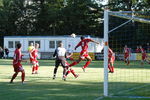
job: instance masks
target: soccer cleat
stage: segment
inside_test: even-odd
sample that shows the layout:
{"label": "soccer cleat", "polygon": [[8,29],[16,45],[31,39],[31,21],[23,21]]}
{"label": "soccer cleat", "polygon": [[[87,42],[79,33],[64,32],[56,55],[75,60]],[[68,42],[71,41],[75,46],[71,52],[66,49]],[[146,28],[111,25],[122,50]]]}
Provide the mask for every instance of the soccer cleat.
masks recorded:
{"label": "soccer cleat", "polygon": [[22,85],[23,85],[26,83],[22,82],[21,81]]}
{"label": "soccer cleat", "polygon": [[14,82],[12,81],[8,82],[11,84]]}
{"label": "soccer cleat", "polygon": [[85,68],[82,68],[83,72],[85,72]]}
{"label": "soccer cleat", "polygon": [[53,78],[53,80],[57,77],[54,75]]}
{"label": "soccer cleat", "polygon": [[63,75],[62,80],[66,81],[66,76],[64,76]]}
{"label": "soccer cleat", "polygon": [[76,73],[75,78],[79,77],[79,74],[77,74]]}

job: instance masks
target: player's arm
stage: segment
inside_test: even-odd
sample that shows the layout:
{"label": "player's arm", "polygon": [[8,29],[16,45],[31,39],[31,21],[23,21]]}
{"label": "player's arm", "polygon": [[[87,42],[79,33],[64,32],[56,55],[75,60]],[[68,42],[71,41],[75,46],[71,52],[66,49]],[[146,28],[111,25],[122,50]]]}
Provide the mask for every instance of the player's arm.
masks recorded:
{"label": "player's arm", "polygon": [[55,49],[55,51],[53,55],[53,57],[56,57],[57,53],[57,49]]}
{"label": "player's arm", "polygon": [[81,40],[75,47],[75,51],[80,45],[81,47],[82,42],[81,44]]}
{"label": "player's arm", "polygon": [[94,40],[90,39],[91,42],[98,44],[100,44],[100,43]]}

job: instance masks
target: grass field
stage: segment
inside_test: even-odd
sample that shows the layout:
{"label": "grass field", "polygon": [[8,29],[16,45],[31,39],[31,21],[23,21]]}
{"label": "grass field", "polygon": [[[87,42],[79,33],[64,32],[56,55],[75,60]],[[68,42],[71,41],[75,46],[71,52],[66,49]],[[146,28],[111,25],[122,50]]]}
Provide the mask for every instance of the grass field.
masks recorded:
{"label": "grass field", "polygon": [[[52,80],[54,64],[54,60],[40,60],[40,65],[39,74],[35,75],[31,75],[31,69],[30,65],[23,63],[23,66],[26,72],[26,75],[25,84],[21,85],[20,73],[18,76],[14,81],[14,84],[9,84],[10,79],[13,73],[12,60],[10,60],[0,59],[0,100],[54,100],[150,100],[150,69],[150,65],[146,64],[143,66],[140,65],[140,62],[131,62],[131,66],[126,66],[123,62],[119,61],[115,62],[115,73],[109,73],[109,94],[113,97],[104,98],[100,98],[103,97],[103,62],[101,61],[93,61],[90,65],[86,70],[86,72],[83,72],[81,68],[85,62],[84,61],[78,65],[74,67],[75,71],[80,75],[76,80],[73,76],[74,75],[69,74],[67,81],[63,81],[62,78],[62,69],[61,65],[60,67],[57,74],[57,78],[54,80]],[[149,98],[145,98],[145,97],[149,97]]]}

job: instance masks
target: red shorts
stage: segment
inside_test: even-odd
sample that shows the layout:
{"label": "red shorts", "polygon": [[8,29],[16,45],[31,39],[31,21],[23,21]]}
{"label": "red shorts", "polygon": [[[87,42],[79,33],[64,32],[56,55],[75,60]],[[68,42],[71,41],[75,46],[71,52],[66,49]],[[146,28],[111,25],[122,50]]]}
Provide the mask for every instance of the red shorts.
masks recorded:
{"label": "red shorts", "polygon": [[113,56],[108,59],[108,63],[114,63],[115,59],[115,56]]}
{"label": "red shorts", "polygon": [[34,59],[30,58],[30,63],[35,64],[39,63],[38,62],[37,59]]}
{"label": "red shorts", "polygon": [[84,58],[89,56],[89,55],[87,51],[81,51],[80,54],[80,58],[82,59],[86,59]]}
{"label": "red shorts", "polygon": [[14,68],[14,72],[20,72],[24,70],[21,64],[14,64],[13,66]]}

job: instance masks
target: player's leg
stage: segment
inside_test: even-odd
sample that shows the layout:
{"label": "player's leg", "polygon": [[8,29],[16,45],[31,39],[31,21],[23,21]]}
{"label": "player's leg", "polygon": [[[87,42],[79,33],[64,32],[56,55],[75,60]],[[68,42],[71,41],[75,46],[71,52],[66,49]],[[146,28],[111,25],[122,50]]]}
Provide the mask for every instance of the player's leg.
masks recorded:
{"label": "player's leg", "polygon": [[24,83],[25,77],[25,71],[23,70],[20,72],[22,73],[21,78],[22,79],[22,83]]}
{"label": "player's leg", "polygon": [[38,74],[39,64],[37,60],[36,63],[35,74]]}
{"label": "player's leg", "polygon": [[75,66],[76,65],[82,61],[82,58],[78,57],[80,58],[76,61],[75,61],[68,66],[72,67],[70,66]]}
{"label": "player's leg", "polygon": [[74,76],[76,79],[79,75],[75,73],[75,72],[71,67],[70,71]]}
{"label": "player's leg", "polygon": [[127,58],[127,65],[129,65],[130,64],[129,55]]}
{"label": "player's leg", "polygon": [[12,77],[10,83],[13,83],[13,80],[17,77],[18,73],[19,72],[15,72]]}
{"label": "player's leg", "polygon": [[35,74],[36,68],[36,64],[33,60],[32,65],[32,74]]}
{"label": "player's leg", "polygon": [[60,60],[56,60],[55,62],[55,66],[53,74],[53,79],[57,78],[56,77],[57,70],[60,64]]}
{"label": "player's leg", "polygon": [[88,67],[89,63],[90,64],[92,60],[90,56],[89,55],[85,57],[87,60],[86,64],[82,67],[82,68],[85,73],[85,68]]}

